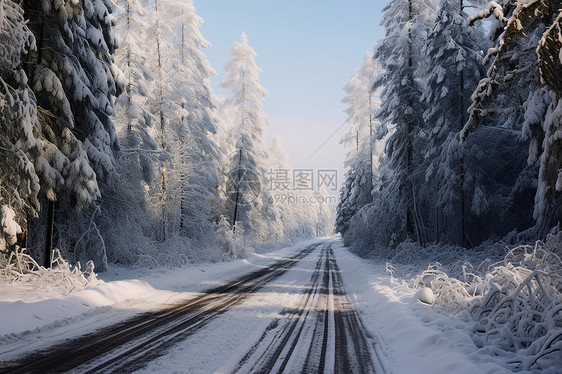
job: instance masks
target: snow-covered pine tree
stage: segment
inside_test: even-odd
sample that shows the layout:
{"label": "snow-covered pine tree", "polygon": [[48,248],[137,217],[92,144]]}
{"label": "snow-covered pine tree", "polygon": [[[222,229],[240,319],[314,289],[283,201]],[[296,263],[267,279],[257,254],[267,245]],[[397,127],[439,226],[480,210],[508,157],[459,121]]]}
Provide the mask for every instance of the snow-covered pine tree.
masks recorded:
{"label": "snow-covered pine tree", "polygon": [[[184,113],[178,105],[177,98],[172,97],[172,88],[173,76],[172,64],[174,52],[170,44],[172,30],[165,20],[165,2],[161,0],[154,0],[149,17],[149,39],[152,46],[147,64],[148,68],[154,75],[154,81],[151,87],[148,105],[150,112],[155,116],[155,125],[154,138],[159,149],[158,156],[158,171],[159,177],[154,179],[149,192],[149,198],[150,206],[153,210],[153,216],[160,221],[161,230],[155,230],[154,234],[161,242],[169,238],[169,229],[173,227],[173,222],[169,222],[177,215],[173,208],[178,204],[168,199],[171,195],[169,191],[169,171],[171,166],[170,141],[175,138],[171,124],[177,124]],[[168,211],[171,206],[172,211]]]}
{"label": "snow-covered pine tree", "polygon": [[[539,167],[537,159],[527,158],[527,149],[534,150],[541,141],[533,141],[527,130],[535,120],[534,112],[545,111],[548,104],[548,97],[540,84],[535,52],[536,46],[545,28],[531,18],[522,21],[528,33],[527,38],[515,38],[508,43],[509,47],[504,42],[504,35],[508,21],[519,6],[518,0],[503,0],[496,3],[490,3],[486,9],[472,16],[469,20],[470,25],[481,18],[491,18],[490,36],[495,45],[490,49],[483,62],[488,66],[487,75],[482,79],[472,97],[473,102],[469,109],[469,118],[461,134],[462,138],[485,147],[492,140],[495,144],[484,149],[490,160],[501,160],[498,164],[503,165],[509,162],[510,168],[499,167],[494,170],[486,170],[487,175],[494,175],[493,185],[480,183],[481,201],[486,201],[493,205],[500,201],[499,207],[488,206],[487,211],[496,211],[496,221],[498,215],[516,217],[514,226],[520,231],[534,224],[524,218],[530,216],[529,208],[536,190],[536,181]],[[505,155],[493,154],[500,147],[505,149]],[[510,191],[500,193],[509,185]]]}
{"label": "snow-covered pine tree", "polygon": [[[36,167],[49,202],[47,231],[52,225],[54,210],[52,200],[70,202],[69,207],[61,206],[63,211],[72,207],[82,209],[100,196],[98,180],[106,177],[113,169],[113,151],[118,149],[118,141],[110,116],[114,114],[113,97],[120,93],[121,87],[117,80],[120,71],[114,65],[112,57],[116,44],[112,29],[112,17],[113,5],[109,1],[91,0],[78,3],[72,2],[54,2],[46,1],[30,2],[28,11],[30,26],[37,40],[37,55],[29,61],[32,86],[37,98],[41,126],[43,159]],[[47,234],[47,247],[51,247],[51,235]]]}
{"label": "snow-covered pine tree", "polygon": [[364,255],[371,254],[375,249],[381,257],[389,254],[388,250],[393,248],[400,243],[399,231],[403,226],[403,217],[396,213],[399,206],[399,196],[396,192],[399,179],[394,177],[394,171],[387,165],[387,155],[383,152],[384,145],[390,133],[378,145],[376,155],[374,186],[372,194],[372,203],[365,206],[349,218],[348,225],[349,229],[344,236],[344,242],[348,245],[352,245],[356,252]]}
{"label": "snow-covered pine tree", "polygon": [[233,107],[235,116],[233,126],[230,127],[230,135],[235,151],[230,158],[230,168],[228,182],[230,186],[227,190],[228,198],[227,210],[234,230],[239,222],[243,224],[245,232],[252,235],[257,239],[263,238],[266,234],[267,221],[274,218],[271,209],[264,194],[259,193],[265,182],[265,169],[267,156],[263,138],[264,128],[269,122],[261,111],[263,97],[268,93],[260,84],[258,78],[259,69],[254,60],[256,54],[254,50],[249,44],[246,34],[242,33],[239,41],[235,42],[230,52],[232,58],[225,67],[227,75],[220,86],[231,90],[233,96],[229,100],[229,104]]}
{"label": "snow-covered pine tree", "polygon": [[[115,4],[118,10],[114,30],[119,47],[114,54],[116,64],[123,73],[124,90],[116,101],[115,115],[113,118],[120,143],[120,151],[116,154],[115,171],[108,180],[98,181],[102,196],[100,200],[100,209],[96,214],[94,209],[87,218],[88,229],[81,243],[102,237],[107,249],[108,260],[125,264],[135,263],[141,254],[146,253],[150,236],[146,234],[153,230],[153,222],[148,211],[146,186],[152,182],[153,177],[154,161],[157,157],[157,146],[151,134],[155,120],[154,116],[148,109],[148,103],[153,76],[147,63],[152,49],[148,35],[149,26],[146,17],[146,0],[120,0]],[[92,217],[99,235],[90,223]]]}
{"label": "snow-covered pine tree", "polygon": [[363,66],[354,73],[350,81],[344,89],[348,95],[341,101],[347,105],[348,122],[352,123],[350,130],[340,141],[349,150],[346,157],[345,166],[349,168],[346,182],[342,188],[340,201],[337,210],[337,232],[345,234],[349,220],[352,216],[364,206],[371,202],[371,195],[373,186],[375,136],[375,132],[380,131],[380,124],[374,117],[380,105],[378,93],[373,91],[373,86],[376,78],[380,72],[380,65],[378,61],[373,59],[373,53],[369,52],[365,55]]}
{"label": "snow-covered pine tree", "polygon": [[355,200],[353,194],[352,196],[354,183],[356,178],[354,174],[354,170],[350,169],[345,173],[345,180],[341,188],[339,201],[336,210],[336,218],[335,229],[336,233],[340,233],[345,239],[345,234],[349,228],[350,222],[354,214],[356,213],[355,208]]}
{"label": "snow-covered pine tree", "polygon": [[458,134],[464,126],[468,117],[467,110],[471,102],[470,98],[478,83],[485,73],[482,61],[483,51],[487,50],[488,44],[481,28],[466,26],[467,15],[464,6],[475,6],[466,0],[441,0],[440,9],[424,50],[427,59],[421,69],[423,75],[428,78],[422,99],[428,104],[424,116],[428,134],[427,151],[425,156],[426,180],[422,193],[436,208],[433,219],[428,224],[433,224],[434,240],[438,242],[445,241],[463,245],[468,245],[467,220],[470,206],[468,200],[469,187],[475,184],[470,176],[474,174],[464,145],[459,140]]}
{"label": "snow-covered pine tree", "polygon": [[138,0],[120,0],[115,4],[120,9],[114,29],[118,39],[119,47],[116,51],[115,56],[116,64],[123,73],[125,89],[116,102],[116,113],[115,120],[119,135],[122,151],[126,157],[138,157],[143,176],[146,182],[150,182],[152,175],[151,170],[152,166],[148,153],[157,148],[156,143],[149,132],[155,117],[147,109],[147,103],[150,92],[150,85],[153,80],[152,72],[148,70],[149,39],[147,31],[150,27],[145,19],[146,13],[145,5]]}
{"label": "snow-covered pine tree", "polygon": [[276,231],[285,239],[291,240],[299,236],[299,215],[298,208],[301,208],[300,204],[288,204],[284,197],[291,193],[292,187],[290,180],[291,166],[284,148],[279,137],[274,137],[272,144],[268,151],[268,173],[270,176],[268,183],[270,198],[270,203],[274,205],[278,216],[276,224],[280,227]]}
{"label": "snow-covered pine tree", "polygon": [[35,40],[24,19],[23,10],[18,3],[11,0],[0,0],[0,160],[0,242],[0,250],[3,250],[4,236],[9,244],[15,244],[16,234],[26,222],[26,217],[36,215],[39,208],[38,194],[39,190],[39,182],[33,163],[39,150],[39,141],[35,138],[38,131],[37,108],[34,95],[29,86],[23,63],[25,58],[35,47]]}
{"label": "snow-covered pine tree", "polygon": [[418,208],[419,204],[418,187],[421,183],[420,172],[416,165],[420,165],[423,152],[420,135],[423,127],[423,107],[420,101],[421,96],[420,79],[416,74],[424,56],[421,52],[436,13],[436,7],[433,0],[395,0],[384,6],[382,24],[386,30],[385,38],[379,42],[374,55],[381,63],[383,70],[374,84],[374,88],[381,88],[381,107],[377,116],[384,127],[379,137],[385,136],[387,131],[392,131],[387,143],[388,165],[393,171],[398,205],[397,209],[403,217],[403,227],[398,229],[399,235],[423,242],[425,238],[424,224]]}
{"label": "snow-covered pine tree", "polygon": [[[473,96],[473,103],[470,109],[470,117],[461,134],[464,140],[480,126],[499,112],[517,113],[516,120],[508,121],[504,127],[510,129],[509,125],[521,132],[524,138],[529,140],[528,160],[530,171],[523,170],[516,185],[533,185],[535,176],[533,169],[538,169],[538,186],[535,197],[534,216],[536,223],[531,235],[543,239],[552,225],[557,224],[561,217],[560,202],[557,197],[558,156],[552,157],[551,151],[558,152],[555,140],[559,121],[557,93],[553,90],[557,83],[551,79],[553,75],[545,72],[555,70],[560,60],[554,57],[557,46],[556,21],[560,11],[560,2],[506,0],[498,4],[490,4],[488,8],[472,17],[473,20],[494,15],[501,26],[496,29],[496,47],[491,49],[487,57],[492,61],[487,77],[482,80]],[[542,63],[549,68],[539,70]],[[510,104],[503,107],[497,102]]]}
{"label": "snow-covered pine tree", "polygon": [[[511,41],[507,46],[504,41],[504,31],[517,6],[518,0],[503,0],[496,2],[490,2],[485,10],[479,12],[469,18],[469,25],[483,18],[490,18],[492,22],[490,33],[494,46],[488,50],[484,63],[489,65],[487,76],[482,79],[472,97],[473,103],[469,109],[470,115],[462,135],[466,137],[469,132],[481,124],[486,124],[485,117],[494,117],[492,125],[510,130],[521,131],[521,126],[524,121],[524,103],[539,88],[538,77],[538,70],[535,63],[536,57],[534,50],[544,29],[536,29],[533,25],[533,32],[524,39],[518,38]],[[531,18],[523,21],[528,24],[536,24]]]}
{"label": "snow-covered pine tree", "polygon": [[209,46],[199,30],[203,21],[197,14],[192,1],[169,1],[165,3],[166,18],[174,36],[174,48],[178,53],[174,58],[173,69],[176,73],[171,88],[171,98],[176,98],[177,105],[184,113],[175,129],[178,135],[177,142],[180,151],[174,163],[179,179],[180,196],[179,207],[179,231],[190,238],[197,238],[213,229],[212,222],[219,219],[219,212],[213,211],[217,203],[217,189],[219,182],[217,168],[221,154],[213,136],[217,133],[216,104],[217,100],[210,87],[208,78],[215,73],[201,50]]}
{"label": "snow-covered pine tree", "polygon": [[[540,160],[537,193],[535,197],[535,204],[534,217],[537,223],[536,232],[538,237],[544,238],[552,227],[556,225],[560,227],[562,220],[562,78],[562,5],[560,1],[550,3],[534,1],[529,4],[527,9],[522,10],[515,16],[520,19],[524,19],[530,16],[538,16],[547,28],[540,39],[536,50],[541,82],[548,90],[550,104],[547,109],[541,126],[534,121],[529,121],[526,131],[527,135],[532,139],[531,144],[537,144],[539,139],[543,139],[540,154],[538,148],[530,149],[536,153],[530,155],[530,159],[536,158]],[[527,112],[533,112],[530,104],[527,108]]]}

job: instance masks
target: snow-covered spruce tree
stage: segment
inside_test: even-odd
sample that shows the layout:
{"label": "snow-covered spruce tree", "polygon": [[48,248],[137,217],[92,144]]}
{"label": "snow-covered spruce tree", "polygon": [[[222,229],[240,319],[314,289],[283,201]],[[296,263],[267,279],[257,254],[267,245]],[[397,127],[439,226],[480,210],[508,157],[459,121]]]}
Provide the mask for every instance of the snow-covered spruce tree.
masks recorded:
{"label": "snow-covered spruce tree", "polygon": [[396,213],[396,208],[401,205],[396,201],[399,197],[396,191],[399,179],[394,177],[394,171],[388,167],[386,154],[383,149],[389,133],[378,145],[376,154],[374,186],[372,194],[372,203],[366,205],[352,216],[349,221],[349,229],[344,238],[346,245],[352,245],[354,251],[362,255],[372,255],[373,249],[377,250],[377,255],[383,257],[391,257],[392,250],[403,239],[398,236],[396,229],[403,226],[403,217]]}
{"label": "snow-covered spruce tree", "polygon": [[421,164],[424,150],[421,130],[424,126],[423,119],[423,106],[420,101],[421,96],[420,79],[417,72],[423,58],[422,49],[436,14],[436,7],[433,0],[394,0],[385,6],[382,24],[386,30],[385,38],[379,42],[374,55],[381,63],[383,70],[374,84],[374,88],[381,88],[381,107],[377,116],[379,120],[385,127],[379,136],[384,136],[391,128],[392,132],[387,144],[388,167],[393,170],[395,201],[397,203],[396,210],[403,218],[402,227],[396,227],[396,233],[402,238],[410,238],[421,242],[425,241],[426,234],[423,219],[418,208],[420,205],[418,188],[424,178],[420,176],[420,170],[416,166]]}
{"label": "snow-covered spruce tree", "polygon": [[[37,98],[41,127],[43,160],[36,167],[49,203],[47,214],[47,231],[52,227],[54,219],[54,207],[52,202],[56,199],[66,204],[59,204],[58,226],[72,221],[72,207],[83,209],[100,196],[98,179],[104,179],[112,172],[114,160],[113,151],[118,149],[118,141],[110,116],[114,114],[113,97],[120,93],[121,85],[115,82],[120,73],[113,63],[112,55],[116,45],[112,30],[112,3],[100,0],[91,0],[78,3],[45,1],[31,2],[28,10],[30,26],[37,40],[37,55],[29,61],[32,86]],[[75,237],[66,232],[65,239],[67,243],[58,242],[62,250],[67,251],[72,247]],[[68,224],[67,229],[78,237],[80,228]],[[51,236],[49,232],[46,241],[47,251],[51,246]],[[103,258],[101,254],[97,266],[103,270]],[[87,252],[98,251],[93,248]]]}
{"label": "snow-covered spruce tree", "polygon": [[231,90],[233,96],[229,100],[229,104],[233,107],[235,116],[233,124],[230,128],[230,135],[235,151],[230,158],[230,170],[228,174],[227,189],[227,213],[235,231],[237,224],[242,224],[246,233],[258,240],[264,240],[268,236],[267,227],[267,222],[275,219],[273,208],[267,201],[267,197],[260,191],[265,182],[265,170],[267,155],[263,138],[263,131],[268,122],[261,110],[263,98],[267,93],[258,80],[259,69],[254,60],[256,54],[253,48],[249,46],[246,34],[242,33],[239,41],[235,42],[230,52],[232,58],[225,67],[227,76],[220,86]]}
{"label": "snow-covered spruce tree", "polygon": [[116,64],[123,73],[125,89],[116,102],[116,111],[115,122],[124,156],[137,158],[143,173],[143,179],[148,183],[152,178],[150,155],[150,151],[155,150],[157,146],[150,133],[150,128],[154,120],[154,115],[147,110],[147,103],[150,93],[150,85],[153,80],[152,72],[148,70],[148,64],[149,54],[151,50],[147,31],[150,27],[145,19],[146,13],[145,5],[138,0],[122,0],[117,2],[119,13],[114,30],[118,38],[119,47],[116,51],[115,56]]}
{"label": "snow-covered spruce tree", "polygon": [[[270,203],[274,205],[278,216],[277,224],[281,226],[279,231],[282,231],[282,238],[291,240],[300,236],[299,218],[299,213],[298,209],[302,207],[300,204],[289,204],[285,198],[291,191],[290,178],[291,166],[283,146],[280,139],[277,137],[273,139],[272,144],[268,151],[268,173],[273,173],[268,180],[268,186],[270,190]],[[283,176],[282,179],[277,177]]]}
{"label": "snow-covered spruce tree", "polygon": [[436,207],[432,220],[426,223],[434,226],[430,233],[434,240],[456,243],[463,246],[469,243],[467,226],[470,207],[468,195],[474,184],[473,160],[459,139],[458,135],[464,126],[468,117],[467,110],[471,102],[470,98],[478,83],[485,73],[482,61],[483,51],[487,50],[488,44],[481,29],[465,25],[467,16],[464,7],[475,5],[465,0],[441,0],[440,9],[424,50],[427,57],[421,69],[427,80],[422,99],[428,104],[424,116],[428,134],[427,151],[425,156],[426,182],[421,193]]}
{"label": "snow-covered spruce tree", "polygon": [[[552,57],[556,48],[556,20],[560,10],[560,2],[530,1],[519,1],[513,0],[495,4],[490,4],[488,8],[474,16],[472,20],[494,15],[503,28],[495,34],[497,36],[496,47],[490,50],[487,58],[492,60],[487,77],[482,80],[473,96],[473,103],[470,109],[470,117],[461,135],[464,139],[484,126],[478,126],[497,119],[495,113],[508,112],[517,112],[517,121],[508,121],[504,127],[508,128],[515,123],[515,130],[522,132],[523,138],[529,140],[528,169],[522,171],[516,186],[538,184],[535,199],[534,217],[536,222],[535,228],[527,233],[536,238],[544,238],[550,228],[560,220],[560,204],[555,197],[556,183],[558,174],[556,156],[545,163],[546,158],[551,158],[544,153],[544,149],[555,150],[556,127],[549,124],[556,123],[558,117],[556,109],[557,104],[556,93],[552,88],[557,84],[544,86],[549,79],[542,76],[543,71],[554,69],[560,60]],[[549,69],[539,71],[540,64],[547,62]],[[511,104],[504,109],[498,102]],[[538,169],[538,182],[533,171]],[[548,58],[541,58],[540,51]]]}
{"label": "snow-covered spruce tree", "polygon": [[[540,15],[547,28],[541,39],[537,48],[537,53],[541,82],[549,88],[550,104],[544,116],[542,127],[543,135],[536,135],[540,130],[536,123],[529,123],[527,131],[530,136],[534,135],[533,141],[537,141],[536,137],[544,139],[539,157],[537,153],[531,154],[530,158],[540,158],[540,164],[537,193],[535,199],[535,206],[534,217],[537,222],[536,228],[538,237],[545,238],[550,229],[556,225],[560,226],[562,221],[562,78],[562,5],[558,0],[558,7],[554,4],[545,4],[537,2],[533,3],[531,8],[536,7],[534,14]],[[525,12],[521,12],[520,17],[525,17]]]}
{"label": "snow-covered spruce tree", "polygon": [[167,207],[175,205],[167,200],[169,196],[168,185],[168,170],[171,161],[169,151],[169,139],[173,138],[170,123],[181,114],[176,105],[175,99],[169,100],[171,94],[170,79],[173,73],[170,66],[172,53],[169,38],[171,30],[165,20],[164,4],[162,0],[154,0],[149,17],[149,39],[152,46],[147,63],[148,70],[154,74],[154,81],[151,85],[148,103],[148,108],[155,118],[154,138],[158,147],[157,167],[159,176],[152,181],[149,192],[149,203],[153,219],[159,222],[160,230],[154,230],[153,237],[163,242],[168,238],[169,220],[170,213]]}
{"label": "snow-covered spruce tree", "polygon": [[371,201],[371,195],[373,187],[375,132],[380,129],[380,125],[374,117],[380,105],[378,94],[372,90],[374,82],[380,71],[380,64],[373,58],[373,54],[369,52],[365,56],[363,66],[354,73],[350,81],[344,89],[348,95],[341,101],[348,105],[346,111],[348,115],[348,120],[351,124],[350,131],[339,141],[349,150],[346,157],[345,167],[349,168],[346,182],[341,193],[340,203],[338,204],[337,231],[344,236],[350,217]]}
{"label": "snow-covered spruce tree", "polygon": [[24,19],[23,10],[17,3],[11,0],[1,0],[0,5],[0,160],[0,229],[0,250],[4,250],[5,238],[10,246],[16,242],[16,235],[26,223],[27,216],[35,216],[39,208],[38,194],[39,190],[39,182],[33,163],[39,151],[39,142],[36,138],[38,131],[37,109],[34,95],[28,85],[28,80],[24,70],[23,60],[35,47],[35,40]]}
{"label": "snow-covered spruce tree", "polygon": [[[336,210],[336,214],[335,232],[342,234],[345,240],[345,234],[349,228],[351,219],[355,213],[355,200],[352,195],[353,187],[353,183],[356,178],[353,173],[353,170],[349,169],[345,175],[345,180],[341,188],[339,201]],[[351,243],[345,242],[346,246]]]}
{"label": "snow-covered spruce tree", "polygon": [[210,233],[213,228],[213,221],[219,221],[219,213],[215,209],[218,197],[217,189],[219,182],[217,168],[220,156],[219,148],[213,137],[217,133],[216,104],[217,100],[210,87],[208,78],[215,73],[201,50],[209,45],[199,30],[203,20],[197,15],[192,1],[168,1],[164,3],[167,23],[171,27],[174,38],[174,48],[178,53],[173,58],[172,69],[175,73],[175,78],[171,84],[171,98],[175,98],[176,104],[183,112],[175,128],[178,143],[174,166],[178,178],[179,196],[179,232],[187,237],[198,239]]}
{"label": "snow-covered spruce tree", "polygon": [[150,247],[148,243],[153,226],[148,210],[146,186],[153,181],[154,159],[157,159],[157,145],[152,136],[152,128],[155,121],[154,115],[148,110],[148,106],[153,78],[148,62],[152,48],[148,35],[149,27],[146,17],[146,1],[138,0],[122,0],[115,3],[118,9],[116,23],[114,29],[119,47],[114,54],[116,64],[123,73],[124,89],[116,101],[114,121],[121,148],[116,160],[115,171],[108,180],[99,181],[102,195],[100,202],[100,211],[94,215],[96,225],[107,247],[109,261],[130,264],[136,262],[141,254],[146,254]]}

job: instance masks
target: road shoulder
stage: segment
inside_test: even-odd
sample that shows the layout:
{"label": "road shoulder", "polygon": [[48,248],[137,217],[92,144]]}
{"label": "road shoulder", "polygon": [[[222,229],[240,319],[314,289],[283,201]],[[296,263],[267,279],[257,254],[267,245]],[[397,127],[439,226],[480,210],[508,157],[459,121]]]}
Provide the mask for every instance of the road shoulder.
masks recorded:
{"label": "road shoulder", "polygon": [[373,263],[355,256],[346,249],[339,240],[334,239],[334,253],[341,270],[344,285],[368,332],[384,372],[391,373],[447,373],[468,374],[477,373],[488,374],[509,372],[491,361],[488,355],[479,354],[467,330],[470,325],[446,313],[422,303],[414,297],[416,291],[390,278],[385,272],[385,264]]}

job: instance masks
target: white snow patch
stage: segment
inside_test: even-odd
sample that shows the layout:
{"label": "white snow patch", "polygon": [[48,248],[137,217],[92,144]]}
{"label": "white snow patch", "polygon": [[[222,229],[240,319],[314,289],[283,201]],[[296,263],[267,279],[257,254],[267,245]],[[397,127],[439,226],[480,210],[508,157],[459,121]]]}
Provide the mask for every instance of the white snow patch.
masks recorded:
{"label": "white snow patch", "polygon": [[421,289],[415,294],[415,298],[417,299],[423,303],[431,305],[435,302],[435,296],[430,288],[426,287],[425,287]]}

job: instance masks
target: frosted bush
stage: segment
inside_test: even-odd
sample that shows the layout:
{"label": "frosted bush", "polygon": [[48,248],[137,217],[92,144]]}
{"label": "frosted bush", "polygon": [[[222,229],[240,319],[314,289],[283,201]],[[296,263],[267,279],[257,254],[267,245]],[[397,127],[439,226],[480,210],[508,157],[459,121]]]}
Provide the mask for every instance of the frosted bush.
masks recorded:
{"label": "frosted bush", "polygon": [[22,232],[21,228],[15,220],[16,215],[13,209],[3,204],[0,208],[0,234],[4,234],[7,240],[8,244],[13,245],[16,241],[16,235]]}
{"label": "frosted bush", "polygon": [[470,297],[466,289],[466,283],[460,281],[454,278],[451,278],[444,272],[438,269],[442,266],[438,263],[431,266],[419,276],[415,280],[415,287],[422,289],[427,287],[433,291],[437,296],[432,304],[438,307],[450,311],[454,311],[458,309],[462,303]]}
{"label": "frosted bush", "polygon": [[544,243],[538,241],[535,246],[519,246],[510,251],[502,262],[495,265],[490,274],[483,281],[486,291],[483,297],[475,300],[467,309],[465,313],[477,322],[475,343],[483,347],[492,345],[517,354],[510,360],[515,370],[545,369],[561,358],[562,352],[562,262],[559,256],[547,249]]}
{"label": "frosted bush", "polygon": [[248,239],[244,234],[243,227],[244,226],[237,222],[236,228],[236,232],[232,231],[231,227],[224,217],[222,217],[216,229],[215,241],[215,247],[228,258],[234,259],[239,258],[244,258],[251,254],[253,250]]}
{"label": "frosted bush", "polygon": [[52,251],[52,257],[51,268],[47,268],[40,266],[26,253],[24,248],[16,247],[15,250],[4,253],[0,256],[0,280],[9,283],[18,283],[27,284],[32,290],[45,289],[57,289],[65,292],[69,292],[77,288],[82,288],[86,286],[98,284],[97,276],[94,270],[94,263],[90,260],[83,271],[79,263],[73,266],[61,256],[60,252],[57,248]]}
{"label": "frosted bush", "polygon": [[415,243],[404,243],[397,247],[395,255],[386,266],[388,275],[409,280],[412,287],[421,290],[427,287],[432,291],[435,297],[434,307],[452,312],[474,323],[474,341],[477,346],[493,355],[505,357],[511,369],[515,371],[528,370],[533,371],[562,367],[562,232],[555,228],[544,242],[538,242],[533,245],[521,245],[509,250],[504,243],[486,243],[475,249],[467,249],[454,246],[436,244],[423,247]]}

